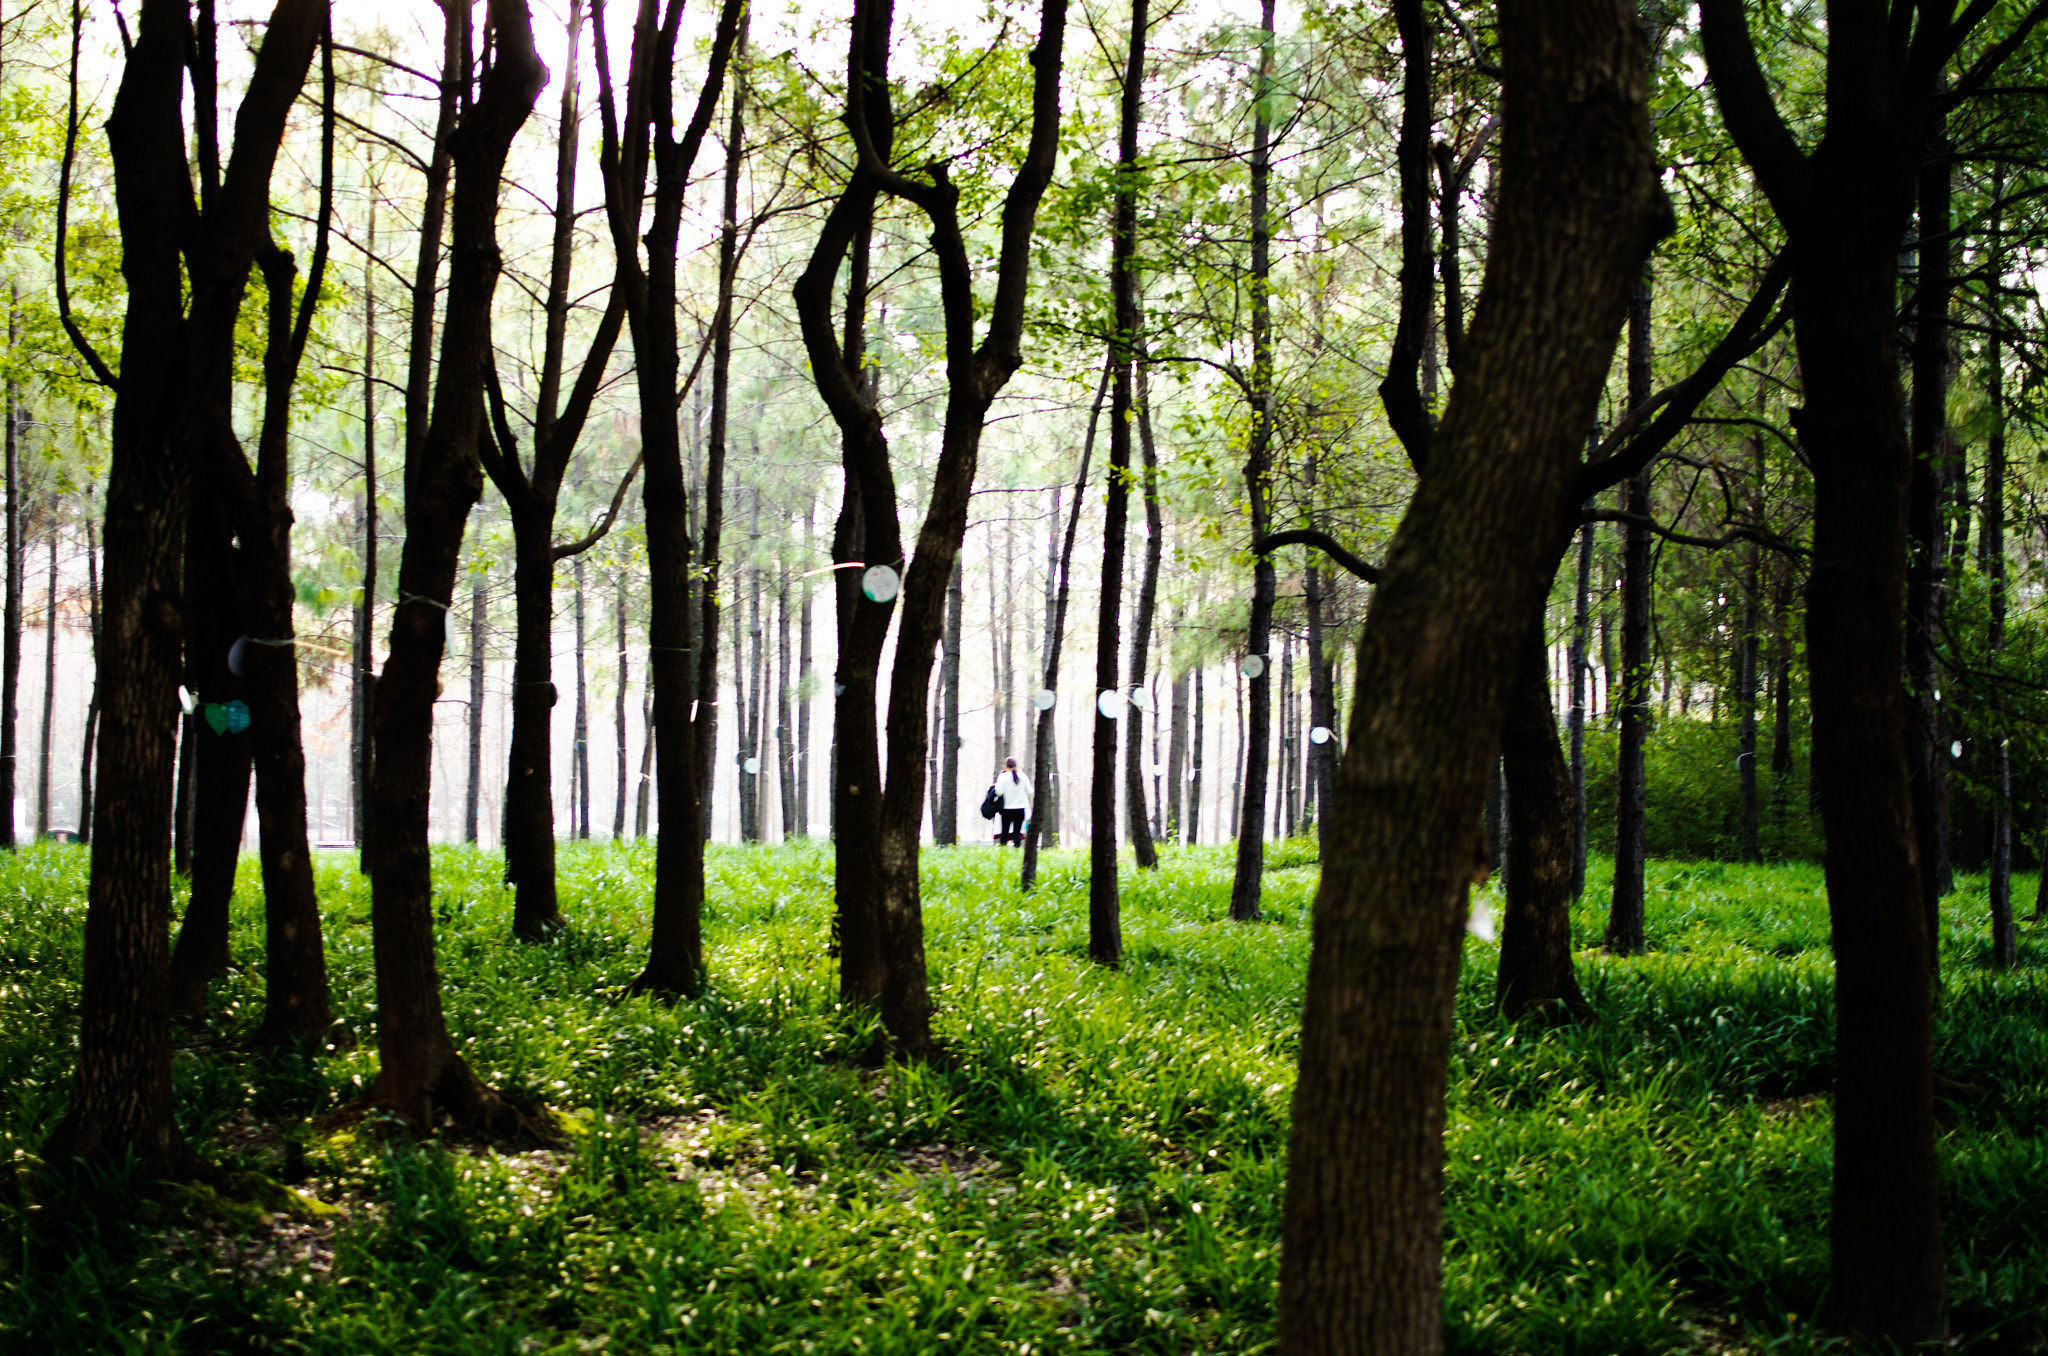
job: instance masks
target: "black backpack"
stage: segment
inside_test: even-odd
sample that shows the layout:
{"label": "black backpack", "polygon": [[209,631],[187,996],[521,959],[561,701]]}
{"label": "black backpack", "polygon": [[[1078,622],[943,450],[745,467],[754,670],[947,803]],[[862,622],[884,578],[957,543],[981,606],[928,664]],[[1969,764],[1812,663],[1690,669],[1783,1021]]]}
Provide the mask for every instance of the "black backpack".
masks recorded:
{"label": "black backpack", "polygon": [[993,820],[1001,807],[1001,796],[996,786],[992,783],[986,793],[980,808],[981,817],[985,820]]}

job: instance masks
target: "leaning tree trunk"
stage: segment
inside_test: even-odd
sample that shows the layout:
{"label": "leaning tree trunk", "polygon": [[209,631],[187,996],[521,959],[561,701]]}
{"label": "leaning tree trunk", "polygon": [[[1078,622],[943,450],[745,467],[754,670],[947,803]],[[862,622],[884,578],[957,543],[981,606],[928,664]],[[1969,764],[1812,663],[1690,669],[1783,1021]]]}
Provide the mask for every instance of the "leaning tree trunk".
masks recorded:
{"label": "leaning tree trunk", "polygon": [[[1659,189],[1646,108],[1644,54],[1630,7],[1616,1],[1517,0],[1499,11],[1504,104],[1501,178],[1487,276],[1447,409],[1394,542],[1359,646],[1351,729],[1336,784],[1315,915],[1290,1146],[1279,1305],[1281,1352],[1431,1354],[1442,1348],[1441,1193],[1445,1080],[1477,817],[1515,669],[1549,586],[1556,526],[1575,501],[1573,471],[1641,261],[1671,215]],[[1403,38],[1427,30],[1418,0],[1402,0]]]}

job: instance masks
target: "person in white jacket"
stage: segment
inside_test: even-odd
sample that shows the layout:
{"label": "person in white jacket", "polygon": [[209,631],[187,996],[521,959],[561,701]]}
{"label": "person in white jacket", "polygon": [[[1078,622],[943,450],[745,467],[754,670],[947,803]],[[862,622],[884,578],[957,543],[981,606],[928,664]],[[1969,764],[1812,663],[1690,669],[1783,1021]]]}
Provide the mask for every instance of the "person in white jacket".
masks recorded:
{"label": "person in white jacket", "polygon": [[1023,841],[1023,828],[1031,800],[1031,787],[1018,770],[1016,758],[1009,756],[993,782],[1000,798],[1000,826],[996,839],[997,843],[1021,846]]}

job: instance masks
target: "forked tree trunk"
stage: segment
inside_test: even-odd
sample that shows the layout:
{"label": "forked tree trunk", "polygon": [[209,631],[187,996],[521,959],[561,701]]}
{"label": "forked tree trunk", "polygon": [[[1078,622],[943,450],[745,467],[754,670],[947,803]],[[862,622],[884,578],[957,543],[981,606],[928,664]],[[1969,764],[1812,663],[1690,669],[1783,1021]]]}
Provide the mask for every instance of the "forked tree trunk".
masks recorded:
{"label": "forked tree trunk", "polygon": [[[489,310],[499,271],[495,224],[502,172],[511,142],[530,114],[547,73],[535,52],[524,0],[489,0],[494,58],[452,148],[455,175],[450,262],[431,413],[422,436],[408,447],[405,532],[387,662],[376,689],[371,809],[372,915],[380,1066],[368,1100],[423,1130],[444,1116],[475,1132],[549,1137],[552,1132],[532,1108],[483,1084],[456,1049],[445,1022],[435,955],[431,860],[428,852],[430,764],[433,711],[466,519],[481,493],[480,444],[488,437],[484,373],[490,358]],[[445,69],[450,85],[467,84],[469,11],[451,7]]]}
{"label": "forked tree trunk", "polygon": [[[108,123],[128,292],[107,499],[107,610],[97,663],[106,686],[75,1076],[68,1110],[44,1149],[46,1163],[130,1164],[145,1180],[185,1165],[188,1157],[173,1117],[165,997],[170,812],[180,639],[179,571],[197,442],[218,432],[206,402],[224,399],[232,373],[234,325],[255,251],[267,238],[270,170],[321,28],[323,8],[311,0],[282,0],[270,18],[236,125],[235,147],[224,177],[214,156],[201,167],[207,203],[195,222],[181,108],[183,76],[196,44],[187,11],[168,0],[147,0]],[[186,275],[179,249],[193,241],[192,275]],[[211,77],[202,60],[194,76]]]}
{"label": "forked tree trunk", "polygon": [[[1430,1354],[1442,1349],[1441,1192],[1445,1079],[1476,820],[1518,658],[1529,644],[1556,558],[1555,527],[1578,499],[1573,473],[1631,289],[1652,241],[1671,221],[1658,182],[1647,116],[1643,51],[1632,13],[1624,4],[1522,0],[1499,11],[1504,102],[1502,168],[1487,276],[1446,412],[1389,555],[1359,647],[1350,735],[1337,779],[1317,899],[1291,1135],[1279,1302],[1280,1350],[1290,1356],[1330,1353]],[[1420,3],[1401,8],[1403,37],[1424,26]]]}
{"label": "forked tree trunk", "polygon": [[695,111],[677,138],[673,105],[679,0],[662,17],[656,0],[645,0],[634,38],[623,110],[615,107],[601,9],[593,11],[604,110],[607,212],[638,371],[645,470],[643,493],[648,560],[653,735],[666,776],[658,783],[660,826],[648,961],[631,990],[665,997],[700,993],[703,982],[704,833],[693,708],[698,678],[692,667],[692,552],[687,530],[689,504],[675,404],[680,374],[676,295],[677,251],[688,174],[713,115],[740,27],[742,8],[738,0],[723,3]]}

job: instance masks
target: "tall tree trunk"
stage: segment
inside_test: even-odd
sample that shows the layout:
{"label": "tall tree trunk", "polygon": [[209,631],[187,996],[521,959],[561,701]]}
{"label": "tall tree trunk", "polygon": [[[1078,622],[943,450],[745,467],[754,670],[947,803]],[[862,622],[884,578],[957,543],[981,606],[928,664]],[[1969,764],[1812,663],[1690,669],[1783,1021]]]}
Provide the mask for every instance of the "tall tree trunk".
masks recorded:
{"label": "tall tree trunk", "polygon": [[622,570],[617,580],[617,665],[614,713],[616,738],[615,799],[611,838],[616,842],[624,840],[629,789],[628,754],[627,693],[630,679],[629,662],[628,606],[629,598],[626,572]]}
{"label": "tall tree trunk", "polygon": [[[1057,694],[1059,668],[1070,589],[1070,567],[1102,405],[1110,383],[1112,364],[1106,362],[1091,408],[1064,536],[1049,533],[1049,547],[1057,542],[1057,555],[1048,560],[1046,643],[1041,694],[1034,703],[1037,708],[1033,745],[1034,805],[1021,855],[1021,889],[1028,891],[1034,886],[1041,841],[1058,846],[1060,796],[1057,781],[1054,704],[1041,704],[1045,693]],[[1055,485],[1053,496],[1053,523],[1058,524],[1059,494]]]}
{"label": "tall tree trunk", "polygon": [[[647,0],[635,32],[623,118],[615,109],[600,10],[593,10],[606,130],[605,165],[608,216],[638,369],[645,476],[643,486],[650,594],[650,671],[654,688],[653,726],[660,764],[674,774],[660,779],[656,873],[648,963],[630,988],[658,995],[695,995],[703,985],[704,820],[693,708],[697,699],[697,675],[692,669],[691,567],[712,557],[694,560],[688,535],[689,504],[675,404],[680,372],[677,327],[677,250],[688,175],[715,109],[743,16],[740,0],[724,0],[696,110],[678,139],[672,108],[679,2],[657,28],[655,0]],[[646,201],[651,160],[654,188],[651,205]]]}
{"label": "tall tree trunk", "polygon": [[[1624,5],[1528,1],[1499,11],[1504,104],[1502,168],[1488,273],[1442,425],[1429,436],[1421,477],[1394,541],[1359,646],[1351,727],[1326,837],[1303,1019],[1283,1232],[1278,1348],[1284,1353],[1433,1353],[1442,1349],[1441,1200],[1443,1097],[1477,814],[1519,657],[1530,643],[1559,547],[1554,528],[1579,498],[1573,474],[1630,290],[1653,238],[1671,221],[1658,186],[1646,108],[1644,56],[1632,14]],[[1419,0],[1397,5],[1404,42],[1427,28]]]}
{"label": "tall tree trunk", "polygon": [[[813,686],[813,651],[812,588],[799,576],[801,595],[799,628],[796,789],[797,824],[799,833],[808,838],[810,834],[810,805]],[[811,560],[812,506],[807,503],[805,514],[805,560]]]}
{"label": "tall tree trunk", "polygon": [[964,596],[964,564],[957,557],[947,593],[945,628],[941,642],[939,771],[934,822],[934,843],[953,846],[959,839],[958,825],[960,730],[960,701]]}
{"label": "tall tree trunk", "polygon": [[[23,623],[23,544],[21,450],[21,432],[26,416],[21,407],[19,383],[11,379],[7,385],[7,412],[5,434],[6,551],[4,608],[0,608],[0,822],[0,849],[12,850],[18,843],[15,811],[18,759],[18,733],[17,722]],[[20,343],[19,295],[18,284],[11,284],[10,349]]]}
{"label": "tall tree trunk", "polygon": [[1164,818],[1160,839],[1169,844],[1180,842],[1186,823],[1183,807],[1186,799],[1188,763],[1187,731],[1189,675],[1184,671],[1173,674],[1169,686],[1169,730],[1166,785],[1164,789]]}
{"label": "tall tree trunk", "polygon": [[[1157,450],[1152,435],[1145,364],[1135,363],[1135,414],[1143,463],[1142,493],[1147,527],[1142,571],[1131,643],[1128,685],[1132,697],[1147,686],[1164,533],[1163,518],[1159,495]],[[1146,782],[1157,780],[1152,771],[1158,760],[1155,751],[1148,750],[1144,739],[1146,711],[1133,704],[1129,709],[1126,736],[1126,809],[1137,865],[1142,869],[1157,869],[1159,861],[1148,805],[1159,797],[1147,795]],[[1139,0],[1134,16],[1132,44],[1136,52],[1126,78],[1132,88],[1127,100],[1127,115],[1133,120],[1132,155],[1135,162],[1135,121],[1143,71],[1142,30],[1143,0]],[[1133,297],[1133,324],[1141,322]]]}
{"label": "tall tree trunk", "polygon": [[187,677],[198,703],[193,724],[191,815],[191,892],[171,953],[166,982],[172,1012],[197,1021],[206,1015],[207,986],[230,966],[231,906],[253,774],[253,742],[246,735],[229,733],[224,723],[218,729],[205,719],[207,708],[245,699],[245,683],[228,656],[237,638],[253,629],[243,609],[242,580],[225,502],[215,497],[188,514],[184,577],[188,635]]}
{"label": "tall tree trunk", "polygon": [[[1741,633],[1737,641],[1737,674],[1739,806],[1739,853],[1745,862],[1762,862],[1757,756],[1762,575],[1761,550],[1753,541],[1746,549],[1743,568]],[[1764,459],[1761,437],[1750,438],[1753,479],[1752,512],[1755,521],[1762,522]]]}
{"label": "tall tree trunk", "polygon": [[46,1163],[128,1164],[145,1179],[184,1165],[188,1158],[173,1117],[165,994],[169,854],[164,828],[170,813],[181,619],[179,567],[196,451],[221,431],[231,385],[234,329],[252,259],[268,237],[267,202],[272,164],[322,26],[325,8],[309,0],[281,0],[270,18],[236,122],[235,145],[225,178],[221,176],[210,108],[200,121],[200,200],[196,220],[180,102],[186,67],[211,89],[212,17],[198,41],[184,5],[146,0],[107,128],[114,166],[128,304],[115,409],[105,537],[108,609],[97,660],[107,689],[79,1017],[78,1060],[68,1110],[44,1149]]}
{"label": "tall tree trunk", "polygon": [[[471,844],[479,843],[483,771],[483,721],[485,694],[485,641],[487,633],[488,583],[484,569],[472,566],[470,605],[468,734],[467,746],[468,756],[464,820],[464,842]],[[506,854],[509,874],[515,852],[507,829],[512,826],[501,816],[502,848]]]}
{"label": "tall tree trunk", "polygon": [[[2008,582],[2005,537],[2005,506],[2007,471],[2003,370],[2003,283],[2005,264],[2003,233],[2004,166],[1994,167],[1989,237],[1989,333],[1986,344],[1987,398],[1990,426],[1987,437],[1982,516],[1980,569],[1989,581],[1988,648],[1996,665],[2005,645]],[[2012,852],[2011,772],[2003,693],[1994,691],[1991,702],[1990,746],[1993,794],[1987,893],[1992,926],[1992,954],[2000,968],[2011,969],[2017,962],[2017,938],[2011,894]],[[1938,925],[1929,936],[1939,936]]]}
{"label": "tall tree trunk", "polygon": [[1589,847],[1585,739],[1589,709],[1591,617],[1591,584],[1595,527],[1588,523],[1578,530],[1573,633],[1570,651],[1570,771],[1573,793],[1573,834],[1571,896],[1575,901],[1584,894]]}
{"label": "tall tree trunk", "polygon": [[100,631],[100,597],[96,533],[91,508],[89,504],[85,516],[89,637],[93,647],[94,670],[85,716],[80,759],[80,794],[78,820],[78,842],[90,843],[93,808],[93,760],[100,705],[97,655]]}
{"label": "tall tree trunk", "polygon": [[656,741],[653,725],[652,684],[651,673],[643,692],[642,713],[644,734],[638,780],[636,785],[635,838],[643,840],[648,836]]}
{"label": "tall tree trunk", "polygon": [[1932,88],[1960,36],[1946,7],[1921,6],[1909,50],[1900,16],[1839,6],[1830,16],[1827,56],[1828,119],[1810,156],[1802,152],[1767,93],[1743,8],[1732,0],[1703,0],[1701,40],[1719,110],[1787,234],[1794,264],[1789,300],[1804,402],[1798,430],[1814,483],[1813,551],[1805,620],[1812,714],[1812,768],[1827,844],[1825,871],[1835,954],[1836,1064],[1830,1273],[1825,1319],[1860,1340],[1903,1347],[1946,1337],[1948,1329],[1933,1105],[1931,948],[1911,781],[1904,631],[1912,454],[1897,355],[1897,249],[1912,207],[1915,175],[1928,150]]}
{"label": "tall tree trunk", "polygon": [[359,867],[367,863],[368,790],[371,768],[371,717],[374,683],[374,624],[377,589],[378,488],[376,450],[376,339],[375,280],[377,275],[376,214],[379,193],[372,190],[364,262],[363,295],[364,350],[361,393],[363,481],[357,515],[360,581],[352,612],[350,735],[351,830],[356,842]]}
{"label": "tall tree trunk", "polygon": [[[494,57],[451,147],[455,179],[449,271],[430,415],[416,443],[408,442],[404,533],[388,660],[376,690],[372,787],[372,916],[380,1070],[368,1100],[423,1129],[443,1116],[481,1133],[551,1135],[530,1107],[483,1084],[456,1050],[444,1018],[435,954],[431,863],[428,847],[433,710],[465,523],[481,492],[480,444],[488,436],[484,373],[490,357],[490,306],[500,267],[495,225],[502,173],[511,142],[530,114],[547,74],[534,49],[525,0],[488,0]],[[453,6],[449,15],[445,85],[467,89],[471,63],[467,11]]]}
{"label": "tall tree trunk", "polygon": [[1511,1019],[1543,1011],[1559,1017],[1589,1018],[1591,1010],[1576,981],[1570,929],[1574,856],[1573,786],[1558,740],[1545,667],[1545,645],[1540,629],[1526,643],[1507,697],[1502,740],[1509,820],[1504,913],[1495,992],[1497,1006]]}
{"label": "tall tree trunk", "polygon": [[[1319,845],[1329,810],[1333,770],[1342,748],[1336,736],[1338,726],[1333,663],[1327,650],[1328,640],[1324,613],[1327,599],[1320,569],[1311,564],[1306,575],[1306,603],[1310,681],[1309,778]],[[1314,743],[1315,729],[1327,732],[1326,742]]]}
{"label": "tall tree trunk", "polygon": [[44,692],[41,718],[37,789],[37,840],[47,839],[50,833],[51,761],[56,679],[56,657],[58,624],[57,579],[58,536],[56,507],[53,502],[48,531]]}
{"label": "tall tree trunk", "polygon": [[[739,186],[745,152],[745,80],[735,74],[726,137],[715,306],[712,324],[711,391],[702,504],[704,518],[698,562],[701,619],[698,626],[695,691],[702,697],[693,716],[701,800],[700,827],[707,840],[711,832],[715,800],[718,709],[719,589],[724,564],[722,554],[734,297],[738,251],[737,219]],[[747,32],[743,21],[735,49],[743,60]],[[736,676],[742,655],[735,645],[734,662]]]}
{"label": "tall tree trunk", "polygon": [[586,662],[585,569],[584,557],[578,554],[574,569],[574,659],[576,690],[573,755],[576,797],[572,806],[573,835],[577,840],[586,841],[590,838],[590,814],[589,699]]}
{"label": "tall tree trunk", "polygon": [[802,834],[802,821],[797,799],[798,786],[795,773],[792,713],[790,622],[790,573],[786,563],[779,562],[776,595],[776,685],[775,708],[776,774],[784,842]]}
{"label": "tall tree trunk", "polygon": [[1204,713],[1203,692],[1203,669],[1197,665],[1192,680],[1190,754],[1188,784],[1186,842],[1190,847],[1200,843],[1201,799],[1204,789],[1203,774]]}
{"label": "tall tree trunk", "polygon": [[1908,489],[1909,554],[1905,645],[1911,707],[1908,753],[1914,823],[1918,839],[1919,885],[1932,970],[1939,970],[1939,902],[1948,887],[1948,730],[1938,698],[1940,629],[1945,589],[1946,542],[1943,515],[1942,443],[1946,433],[1950,346],[1948,318],[1951,296],[1951,182],[1949,161],[1938,141],[1918,173],[1919,238],[1912,324],[1910,439],[1912,461]]}
{"label": "tall tree trunk", "polygon": [[[1630,955],[1645,947],[1644,871],[1646,862],[1646,749],[1650,723],[1649,692],[1653,552],[1651,531],[1636,522],[1625,526],[1622,588],[1622,658],[1619,749],[1616,773],[1616,840],[1612,893],[1605,945],[1609,954]],[[1629,409],[1641,409],[1651,396],[1651,298],[1648,266],[1631,299],[1628,319],[1627,380]],[[1649,515],[1651,474],[1648,467],[1623,483],[1623,509],[1634,515]]]}
{"label": "tall tree trunk", "polygon": [[[1250,385],[1253,424],[1244,472],[1253,542],[1260,543],[1269,531],[1269,479],[1274,420],[1274,369],[1269,298],[1271,227],[1268,217],[1271,118],[1270,101],[1274,59],[1274,0],[1262,0],[1260,47],[1253,94],[1255,100],[1252,157],[1250,162],[1252,370]],[[1268,785],[1268,744],[1271,737],[1271,687],[1269,641],[1277,578],[1269,553],[1256,556],[1246,642],[1247,658],[1257,657],[1260,667],[1250,680],[1249,718],[1242,745],[1242,791],[1230,915],[1236,921],[1259,920],[1264,856],[1264,823]]]}

